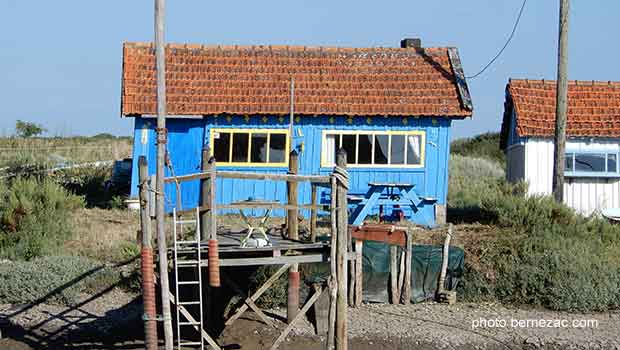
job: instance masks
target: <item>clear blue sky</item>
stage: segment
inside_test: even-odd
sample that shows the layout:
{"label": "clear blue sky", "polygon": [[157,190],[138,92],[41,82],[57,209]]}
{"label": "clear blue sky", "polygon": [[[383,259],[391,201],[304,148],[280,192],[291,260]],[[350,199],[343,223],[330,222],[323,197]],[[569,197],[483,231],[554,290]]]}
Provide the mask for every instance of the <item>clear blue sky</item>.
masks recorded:
{"label": "clear blue sky", "polygon": [[[124,135],[131,134],[132,120],[119,118],[122,41],[151,41],[153,36],[153,0],[64,1],[0,0],[0,101],[1,105],[0,134],[12,134],[16,119],[33,121],[47,126],[50,135],[91,135],[102,132]],[[455,46],[459,49],[466,75],[473,75],[493,56],[507,39],[522,0],[330,1],[323,0],[301,1],[212,1],[168,0],[167,41],[209,44],[283,44],[317,46],[349,46],[353,47],[398,46],[402,37],[420,37],[424,46]],[[514,39],[502,57],[482,76],[469,82],[475,108],[474,118],[455,122],[454,137],[470,136],[481,132],[500,130],[505,85],[509,77],[555,79],[559,0],[529,0]],[[620,80],[617,16],[620,11],[620,1],[601,1],[571,0],[569,78],[584,80]]]}

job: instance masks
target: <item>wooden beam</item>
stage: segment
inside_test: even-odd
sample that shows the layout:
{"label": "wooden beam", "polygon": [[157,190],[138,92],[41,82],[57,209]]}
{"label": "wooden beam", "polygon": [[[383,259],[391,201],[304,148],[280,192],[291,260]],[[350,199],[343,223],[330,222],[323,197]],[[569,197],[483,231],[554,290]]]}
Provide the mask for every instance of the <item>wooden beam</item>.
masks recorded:
{"label": "wooden beam", "polygon": [[327,350],[331,350],[334,348],[336,319],[337,291],[337,274],[336,257],[337,235],[337,203],[336,199],[337,195],[337,185],[335,176],[331,176],[331,191],[330,198],[331,196],[330,210],[331,232],[330,257],[330,277],[328,281],[328,286],[330,293],[330,302],[328,322]]}
{"label": "wooden beam", "polygon": [[249,179],[263,180],[286,181],[301,182],[322,183],[329,184],[329,176],[313,175],[300,175],[278,174],[256,173],[245,172],[227,171],[217,171],[217,176],[224,178]]}
{"label": "wooden beam", "polygon": [[[220,266],[246,266],[269,265],[276,265],[298,263],[312,263],[325,262],[329,261],[328,257],[323,254],[304,254],[304,255],[269,257],[242,258],[224,259],[220,259]],[[208,261],[202,260],[201,262],[201,266],[208,266]]]}
{"label": "wooden beam", "polygon": [[[206,172],[204,168],[205,163],[203,165],[202,172],[198,173],[190,174],[186,175],[182,175],[174,177],[167,177],[164,179],[165,183],[178,182],[180,183],[195,180],[204,180],[209,178],[210,177],[210,173]],[[203,157],[205,156],[204,152],[205,148],[202,155]],[[209,157],[207,154],[207,159],[208,161]]]}
{"label": "wooden beam", "polygon": [[239,294],[243,297],[245,297],[244,303],[250,308],[268,325],[274,328],[278,328],[275,325],[263,312],[254,302],[251,298],[247,297],[247,295],[233,280],[229,278],[225,278],[226,282]]}
{"label": "wooden beam", "polygon": [[384,227],[365,227],[365,225],[360,227],[352,227],[352,237],[358,240],[373,241],[382,242],[391,245],[397,245],[405,248],[406,242],[406,229],[401,230],[397,230],[391,231],[389,227],[391,225],[384,225]]}

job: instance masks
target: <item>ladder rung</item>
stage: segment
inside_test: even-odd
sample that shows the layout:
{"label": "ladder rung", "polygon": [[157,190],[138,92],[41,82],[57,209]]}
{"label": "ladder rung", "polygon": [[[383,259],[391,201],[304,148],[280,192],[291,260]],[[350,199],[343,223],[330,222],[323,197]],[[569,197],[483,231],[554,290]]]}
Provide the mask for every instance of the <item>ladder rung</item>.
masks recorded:
{"label": "ladder rung", "polygon": [[199,322],[178,322],[178,325],[181,326],[194,326],[201,325],[201,323]]}
{"label": "ladder rung", "polygon": [[179,342],[179,346],[189,346],[202,345],[202,343],[200,342]]}
{"label": "ladder rung", "polygon": [[200,305],[201,302],[199,301],[187,301],[185,302],[180,302],[177,304],[182,305]]}
{"label": "ladder rung", "polygon": [[176,263],[179,266],[183,266],[196,265],[198,264],[198,260],[180,260],[182,261],[177,260]]}
{"label": "ladder rung", "polygon": [[198,222],[195,220],[177,220],[176,223],[179,224],[195,224]]}
{"label": "ladder rung", "polygon": [[178,284],[181,285],[196,285],[200,283],[199,281],[179,281]]}
{"label": "ladder rung", "polygon": [[176,241],[177,244],[197,244],[200,242],[196,241]]}

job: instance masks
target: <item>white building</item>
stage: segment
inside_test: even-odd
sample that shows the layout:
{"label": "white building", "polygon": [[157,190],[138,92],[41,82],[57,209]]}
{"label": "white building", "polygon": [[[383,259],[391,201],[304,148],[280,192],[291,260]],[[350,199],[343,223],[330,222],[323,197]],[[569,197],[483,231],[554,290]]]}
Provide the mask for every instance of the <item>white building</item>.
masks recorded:
{"label": "white building", "polygon": [[[620,208],[620,174],[618,162],[620,147],[620,83],[616,82],[570,81],[569,88],[564,197],[564,203],[585,215],[589,215],[597,211]],[[506,89],[506,101],[501,133],[501,146],[507,156],[507,178],[511,181],[527,181],[529,194],[551,195],[553,166],[556,85],[556,81],[524,80],[510,79]]]}

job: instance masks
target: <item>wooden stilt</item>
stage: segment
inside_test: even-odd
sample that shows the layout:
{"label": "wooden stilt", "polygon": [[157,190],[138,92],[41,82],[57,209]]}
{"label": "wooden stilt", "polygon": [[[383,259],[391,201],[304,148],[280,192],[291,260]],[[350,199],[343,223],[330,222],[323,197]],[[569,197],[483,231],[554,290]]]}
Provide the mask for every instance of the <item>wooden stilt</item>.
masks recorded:
{"label": "wooden stilt", "polygon": [[317,185],[313,183],[311,185],[311,207],[312,205],[310,220],[310,241],[312,242],[316,242],[317,218],[317,211],[316,207],[317,203]]}
{"label": "wooden stilt", "polygon": [[399,303],[400,298],[400,294],[398,288],[398,246],[392,245],[390,247],[390,285],[391,303],[395,304]]}
{"label": "wooden stilt", "polygon": [[[288,282],[287,307],[287,320],[290,324],[295,317],[299,309],[299,288],[300,284],[299,265],[295,263],[291,265]],[[287,226],[288,238],[292,240],[299,240],[298,233],[298,209],[292,209],[287,211]],[[287,183],[288,195],[288,205],[298,205],[298,186],[297,182],[290,181]],[[294,174],[295,176],[298,172],[298,153],[294,150],[290,152],[289,159],[289,174]]]}
{"label": "wooden stilt", "polygon": [[405,260],[405,283],[403,293],[403,301],[405,305],[409,304],[411,301],[411,273],[412,265],[411,267],[412,259],[412,249],[413,233],[408,230],[406,232],[406,237]]}
{"label": "wooden stilt", "polygon": [[335,346],[337,350],[345,350],[348,348],[347,333],[347,291],[348,265],[347,260],[349,248],[348,239],[348,209],[347,194],[348,178],[346,174],[346,151],[342,148],[338,150],[336,157],[336,163],[338,168],[340,179],[337,184],[337,251],[336,261],[337,265],[337,294],[336,317]]}
{"label": "wooden stilt", "polygon": [[327,350],[330,350],[334,348],[335,337],[336,315],[337,287],[337,267],[336,263],[337,231],[337,210],[336,212],[337,204],[337,184],[335,176],[331,176],[331,191],[330,198],[331,196],[330,211],[331,232],[330,249],[330,277],[328,281],[328,286],[330,294],[330,302],[328,322]]}

